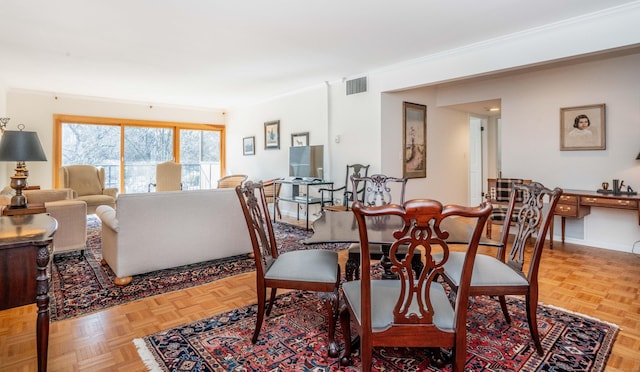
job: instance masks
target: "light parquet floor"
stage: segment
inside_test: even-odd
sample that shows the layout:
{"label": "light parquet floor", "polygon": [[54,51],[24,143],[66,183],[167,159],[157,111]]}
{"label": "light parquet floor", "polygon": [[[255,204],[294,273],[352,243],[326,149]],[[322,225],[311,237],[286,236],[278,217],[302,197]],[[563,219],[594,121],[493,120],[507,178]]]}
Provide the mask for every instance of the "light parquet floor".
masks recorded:
{"label": "light parquet floor", "polygon": [[[150,334],[255,302],[255,277],[252,272],[193,288],[148,298],[81,317],[50,323],[49,371],[146,371],[131,340]],[[632,254],[556,242],[553,250],[545,249],[540,270],[540,302],[587,315],[608,322],[617,324],[621,328],[607,365],[607,371],[640,371],[640,256]],[[0,312],[0,371],[36,371],[35,318],[35,304]],[[341,262],[343,266],[347,256],[343,252]]]}

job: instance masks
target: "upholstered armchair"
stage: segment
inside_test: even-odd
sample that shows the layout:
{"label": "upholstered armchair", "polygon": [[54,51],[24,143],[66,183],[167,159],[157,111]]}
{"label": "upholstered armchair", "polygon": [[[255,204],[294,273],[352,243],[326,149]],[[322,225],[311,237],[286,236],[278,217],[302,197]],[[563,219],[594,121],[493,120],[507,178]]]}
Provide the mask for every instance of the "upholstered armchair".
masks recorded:
{"label": "upholstered armchair", "polygon": [[62,187],[72,189],[74,193],[74,198],[87,202],[87,214],[95,214],[96,208],[101,205],[108,205],[115,209],[118,190],[117,188],[105,188],[105,173],[104,168],[87,165],[68,165],[60,168],[60,178]]}
{"label": "upholstered armchair", "polygon": [[234,188],[241,185],[248,179],[248,175],[238,174],[234,174],[236,175],[231,175],[225,176],[219,179],[217,183],[217,188]]}
{"label": "upholstered armchair", "polygon": [[[29,204],[44,204],[47,213],[57,220],[58,224],[58,229],[55,234],[53,241],[54,249],[53,253],[57,254],[65,252],[79,250],[84,251],[86,244],[86,238],[87,234],[86,229],[87,222],[86,218],[87,210],[86,202],[73,199],[73,190],[69,189],[52,189],[48,190],[24,190],[24,194]],[[14,190],[7,186],[0,194],[0,210],[5,206],[10,203],[10,199]]]}

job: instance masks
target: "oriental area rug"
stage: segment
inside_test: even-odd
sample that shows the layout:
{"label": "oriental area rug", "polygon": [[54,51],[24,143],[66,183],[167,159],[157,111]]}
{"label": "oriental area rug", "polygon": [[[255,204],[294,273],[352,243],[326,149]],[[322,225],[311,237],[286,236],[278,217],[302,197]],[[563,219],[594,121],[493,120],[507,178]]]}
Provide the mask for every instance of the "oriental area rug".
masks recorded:
{"label": "oriental area rug", "polygon": [[[107,265],[102,265],[101,240],[101,222],[95,215],[88,215],[87,220],[87,245],[84,256],[80,256],[79,251],[55,255],[52,261],[50,297],[50,320],[56,321],[83,315],[147,297],[204,284],[227,277],[255,270],[255,261],[244,255],[167,269],[134,276],[131,284],[121,287],[113,283],[115,275]],[[306,248],[298,241],[308,238],[313,232],[298,227],[282,223],[275,223],[274,230],[281,251]],[[319,248],[336,250],[345,248],[344,244],[313,245],[313,248]]]}
{"label": "oriental area rug", "polygon": [[[360,371],[360,361],[356,355],[352,366],[340,367],[338,358],[327,357],[327,325],[324,309],[315,294],[293,291],[279,296],[270,316],[266,317],[257,343],[253,345],[250,340],[254,329],[257,305],[248,306],[134,340],[141,358],[150,371],[349,371]],[[509,310],[512,317],[512,325],[506,323],[497,300],[486,297],[476,297],[469,309],[467,359],[465,371],[603,371],[618,331],[617,326],[553,307],[538,305],[538,324],[545,355],[539,358],[530,338],[523,301],[514,297],[508,297]],[[429,354],[425,349],[387,348],[375,348],[373,356],[373,371],[451,371],[451,365],[438,369],[430,364]],[[339,326],[335,335],[339,344],[344,345]]]}

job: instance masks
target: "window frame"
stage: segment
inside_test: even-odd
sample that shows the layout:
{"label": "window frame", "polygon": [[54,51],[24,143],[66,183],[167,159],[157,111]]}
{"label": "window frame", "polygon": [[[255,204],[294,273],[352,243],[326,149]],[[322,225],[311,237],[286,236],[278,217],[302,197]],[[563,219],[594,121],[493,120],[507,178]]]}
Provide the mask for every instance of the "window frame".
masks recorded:
{"label": "window frame", "polygon": [[220,177],[226,173],[226,125],[216,124],[192,123],[116,118],[59,114],[54,114],[53,117],[53,173],[53,184],[55,188],[61,188],[61,182],[58,170],[62,167],[62,123],[117,126],[120,127],[120,146],[121,150],[120,163],[120,190],[124,190],[124,127],[128,126],[132,126],[152,128],[172,128],[173,132],[173,152],[176,162],[180,162],[180,130],[184,129],[197,130],[207,130],[220,132]]}

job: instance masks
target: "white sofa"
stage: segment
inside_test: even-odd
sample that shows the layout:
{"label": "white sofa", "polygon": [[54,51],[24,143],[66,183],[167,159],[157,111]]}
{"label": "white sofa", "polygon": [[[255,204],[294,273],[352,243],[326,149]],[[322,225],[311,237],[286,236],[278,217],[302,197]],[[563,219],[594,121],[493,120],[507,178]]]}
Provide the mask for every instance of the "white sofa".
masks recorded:
{"label": "white sofa", "polygon": [[116,275],[116,285],[127,285],[131,280],[131,276],[148,272],[215,259],[250,253],[252,248],[245,221],[235,189],[214,189],[208,190],[122,194],[118,196],[115,209],[109,206],[99,206],[95,212],[102,222],[102,246],[103,262],[109,265]]}

